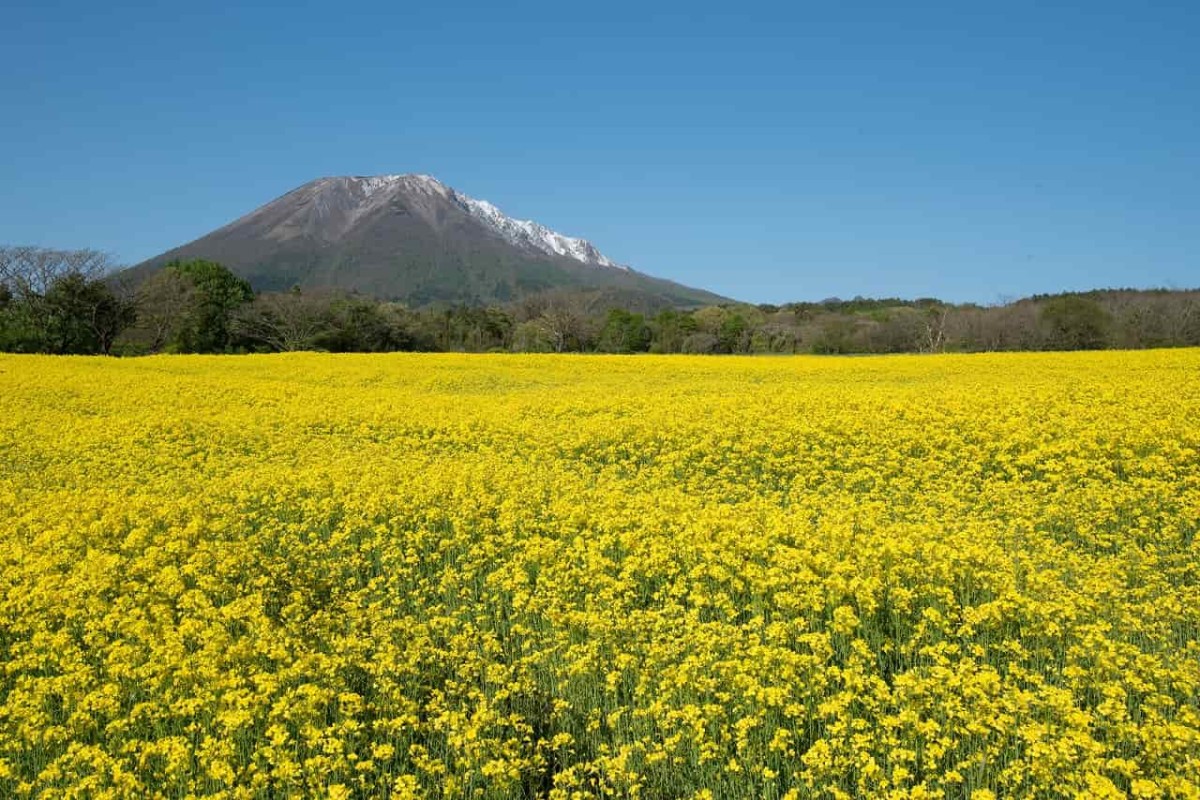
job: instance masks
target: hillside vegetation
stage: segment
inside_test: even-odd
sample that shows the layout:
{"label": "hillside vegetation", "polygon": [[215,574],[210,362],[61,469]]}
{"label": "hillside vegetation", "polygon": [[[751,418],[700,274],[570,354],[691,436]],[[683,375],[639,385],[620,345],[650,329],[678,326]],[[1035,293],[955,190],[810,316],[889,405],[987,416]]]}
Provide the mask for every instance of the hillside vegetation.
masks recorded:
{"label": "hillside vegetation", "polygon": [[440,305],[416,307],[333,290],[254,291],[250,283],[216,262],[203,260],[171,262],[136,285],[124,282],[130,273],[104,274],[113,267],[99,252],[0,247],[0,351],[85,354],[224,353],[305,350],[344,352],[465,351],[739,354],[760,353],[914,353],[1037,350],[1132,349],[1200,346],[1200,291],[1110,290],[1033,297],[994,307],[947,303],[934,299],[853,299],[757,306],[730,302],[682,309],[664,299],[620,289],[550,290],[499,306]]}

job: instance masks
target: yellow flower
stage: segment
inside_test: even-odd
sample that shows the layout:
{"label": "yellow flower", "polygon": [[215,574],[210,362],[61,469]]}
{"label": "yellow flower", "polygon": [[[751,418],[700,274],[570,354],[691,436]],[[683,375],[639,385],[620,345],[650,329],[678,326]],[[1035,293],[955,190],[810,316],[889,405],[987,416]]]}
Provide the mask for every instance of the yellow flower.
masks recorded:
{"label": "yellow flower", "polygon": [[724,795],[733,783],[773,782],[786,797],[987,798],[1039,795],[1197,797],[1200,730],[1195,564],[1200,510],[1200,350],[875,358],[705,359],[379,354],[89,359],[0,356],[0,795],[131,796],[382,796],[460,799],[536,791],[557,799]]}

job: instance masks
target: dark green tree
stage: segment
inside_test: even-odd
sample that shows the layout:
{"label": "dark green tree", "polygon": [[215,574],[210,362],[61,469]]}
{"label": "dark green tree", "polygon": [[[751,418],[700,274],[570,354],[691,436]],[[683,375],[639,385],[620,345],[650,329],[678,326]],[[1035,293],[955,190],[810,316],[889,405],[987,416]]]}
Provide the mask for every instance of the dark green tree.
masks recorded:
{"label": "dark green tree", "polygon": [[183,352],[214,353],[230,351],[236,343],[231,322],[239,308],[255,298],[249,283],[217,262],[198,259],[189,261],[174,261],[163,267],[189,280],[195,289],[191,308],[174,334],[174,349]]}
{"label": "dark green tree", "polygon": [[747,320],[737,311],[730,311],[722,321],[717,334],[720,352],[727,353],[744,353],[750,350],[750,326]]}
{"label": "dark green tree", "polygon": [[651,332],[643,315],[616,308],[609,310],[597,341],[597,349],[602,352],[617,353],[626,353],[645,352],[650,348]]}
{"label": "dark green tree", "polygon": [[828,315],[821,320],[815,337],[811,345],[812,352],[818,354],[843,354],[857,352],[861,350],[856,341],[856,334],[858,330],[858,325],[855,318],[838,315]]}
{"label": "dark green tree", "polygon": [[46,352],[58,354],[108,354],[117,336],[135,320],[135,307],[132,302],[118,297],[103,280],[91,280],[79,273],[72,273],[53,280],[42,301],[46,324],[40,349]]}
{"label": "dark green tree", "polygon": [[684,341],[697,331],[697,325],[693,313],[669,309],[664,309],[655,316],[651,325],[651,351],[658,353],[682,353]]}
{"label": "dark green tree", "polygon": [[4,284],[0,284],[0,352],[38,352],[41,348],[42,338],[37,332],[29,301],[16,297]]}
{"label": "dark green tree", "polygon": [[320,349],[336,352],[385,352],[395,350],[407,349],[397,335],[400,331],[389,320],[382,304],[366,299],[349,297],[333,300],[329,310],[329,329],[316,338],[316,346]]}
{"label": "dark green tree", "polygon": [[1045,329],[1046,349],[1061,350],[1080,350],[1103,349],[1108,345],[1112,319],[1110,314],[1095,301],[1076,295],[1066,295],[1052,298],[1044,303],[1040,310],[1039,318]]}

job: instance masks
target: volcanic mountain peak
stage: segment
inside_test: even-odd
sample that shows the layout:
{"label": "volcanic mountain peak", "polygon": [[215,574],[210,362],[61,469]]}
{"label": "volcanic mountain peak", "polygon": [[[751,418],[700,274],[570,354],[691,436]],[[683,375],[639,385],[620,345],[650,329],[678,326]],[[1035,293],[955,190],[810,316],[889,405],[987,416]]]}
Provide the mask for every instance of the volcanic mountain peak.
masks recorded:
{"label": "volcanic mountain peak", "polygon": [[516,219],[507,215],[491,202],[474,198],[447,186],[432,176],[421,174],[393,174],[388,175],[322,179],[318,182],[346,182],[354,187],[367,204],[378,198],[386,198],[389,194],[420,192],[448,199],[511,244],[551,255],[561,256],[593,266],[628,269],[605,256],[592,244],[585,239],[564,235],[534,221]]}
{"label": "volcanic mountain peak", "polygon": [[406,189],[418,189],[435,192],[444,195],[452,191],[434,177],[422,174],[388,174],[390,175],[341,177],[321,179],[317,182],[345,181],[356,185],[366,198],[382,190],[391,190],[402,184]]}
{"label": "volcanic mountain peak", "polygon": [[555,289],[607,291],[626,298],[640,298],[647,307],[692,306],[723,301],[718,296],[641,273],[612,261],[587,240],[562,234],[534,221],[511,218],[492,203],[460,193],[432,176],[421,174],[387,174],[372,176],[340,176],[315,179],[196,240],[156,256],[131,269],[131,278],[143,278],[172,260],[202,258],[222,263],[262,291],[286,290],[292,287],[341,289],[421,305],[436,303],[488,304],[508,302]]}

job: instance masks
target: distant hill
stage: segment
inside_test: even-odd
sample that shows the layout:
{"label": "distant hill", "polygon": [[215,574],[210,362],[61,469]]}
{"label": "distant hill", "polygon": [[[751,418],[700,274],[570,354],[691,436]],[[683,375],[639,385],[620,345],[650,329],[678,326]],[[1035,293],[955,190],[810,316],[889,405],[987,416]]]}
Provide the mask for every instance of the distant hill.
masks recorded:
{"label": "distant hill", "polygon": [[512,219],[491,204],[462,194],[426,175],[391,175],[371,177],[332,177],[313,180],[206,236],[143,262],[126,273],[136,281],[172,260],[202,258],[221,262],[261,291],[283,290],[292,287],[341,289],[422,306],[435,303],[488,304],[510,302],[551,290],[601,290],[639,299],[648,305],[690,307],[722,302],[728,298],[647,275],[611,261],[587,240],[562,235],[535,222]]}

